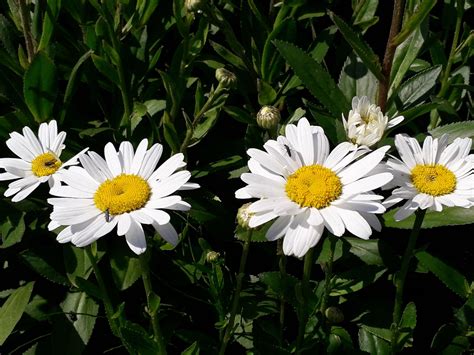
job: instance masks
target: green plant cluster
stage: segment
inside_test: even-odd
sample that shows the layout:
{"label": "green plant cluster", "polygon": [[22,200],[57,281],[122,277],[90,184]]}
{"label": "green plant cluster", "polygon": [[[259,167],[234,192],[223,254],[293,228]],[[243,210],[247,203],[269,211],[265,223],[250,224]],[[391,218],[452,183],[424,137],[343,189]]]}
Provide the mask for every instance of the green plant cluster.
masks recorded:
{"label": "green plant cluster", "polygon": [[[119,353],[148,354],[316,354],[467,353],[474,350],[474,251],[470,245],[474,208],[453,207],[414,216],[397,222],[391,209],[382,216],[383,229],[366,240],[348,236],[323,238],[304,261],[283,255],[280,244],[266,241],[267,224],[251,231],[235,222],[239,203],[233,193],[244,185],[239,176],[248,170],[246,149],[262,147],[265,141],[285,132],[285,126],[306,116],[311,123],[322,127],[332,146],[347,140],[341,116],[347,117],[353,96],[366,96],[390,118],[402,115],[405,121],[389,130],[377,146],[392,145],[395,133],[407,133],[421,141],[427,136],[474,137],[471,67],[473,52],[472,3],[464,0],[349,0],[268,0],[7,0],[0,2],[0,136],[3,142],[26,125],[36,131],[39,124],[55,119],[68,136],[65,154],[69,158],[86,147],[101,153],[106,142],[130,141],[136,146],[144,138],[163,145],[166,156],[183,152],[193,180],[202,187],[182,196],[193,208],[187,213],[177,211],[171,218],[181,240],[175,248],[151,231],[147,236],[148,252],[139,258],[113,233],[84,249],[55,242],[56,234],[47,230],[51,208],[47,203],[48,187],[42,186],[24,201],[15,203],[5,196],[0,204],[0,354],[42,354]],[[392,313],[405,259],[407,276],[398,322],[394,323]],[[281,116],[279,125],[258,124],[258,113],[264,105]],[[421,233],[410,259],[403,256],[411,229]],[[3,143],[2,158],[11,154]],[[3,180],[0,189],[2,196],[7,187]]]}

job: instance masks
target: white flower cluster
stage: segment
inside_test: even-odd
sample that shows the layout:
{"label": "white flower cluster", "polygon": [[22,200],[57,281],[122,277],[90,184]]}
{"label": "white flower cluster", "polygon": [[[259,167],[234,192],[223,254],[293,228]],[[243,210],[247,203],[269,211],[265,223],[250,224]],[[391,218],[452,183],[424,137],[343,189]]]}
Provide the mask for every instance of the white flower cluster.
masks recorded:
{"label": "white flower cluster", "polygon": [[[126,141],[121,143],[117,152],[112,143],[105,144],[104,153],[105,159],[95,152],[84,150],[64,164],[60,159],[67,133],[57,131],[57,123],[53,120],[48,124],[44,123],[39,126],[38,138],[28,126],[23,129],[23,135],[13,132],[6,144],[18,158],[0,158],[0,167],[5,170],[0,176],[0,180],[12,180],[4,196],[13,196],[12,201],[16,202],[24,199],[42,183],[49,182],[51,198],[47,201],[54,207],[48,229],[52,230],[62,226],[66,227],[56,236],[60,243],[70,242],[79,247],[88,245],[117,228],[117,235],[125,237],[127,243],[133,252],[140,254],[146,250],[146,240],[142,225],[149,224],[169,243],[176,245],[178,241],[178,234],[170,222],[170,215],[162,210],[189,210],[191,206],[174,193],[178,191],[199,188],[197,184],[189,183],[190,175],[189,171],[179,170],[185,166],[183,153],[174,155],[157,168],[163,148],[159,143],[148,149],[148,140],[142,140],[135,151],[131,143]],[[80,162],[82,166],[75,166]]]}

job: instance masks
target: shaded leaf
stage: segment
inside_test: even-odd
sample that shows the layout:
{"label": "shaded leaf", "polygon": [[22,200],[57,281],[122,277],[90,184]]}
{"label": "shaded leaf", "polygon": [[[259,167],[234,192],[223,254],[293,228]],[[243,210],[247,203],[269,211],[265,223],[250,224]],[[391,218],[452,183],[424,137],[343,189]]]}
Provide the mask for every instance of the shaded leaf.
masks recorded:
{"label": "shaded leaf", "polygon": [[38,122],[42,122],[52,118],[52,113],[54,104],[57,94],[57,79],[56,68],[52,60],[43,52],[38,52],[34,58],[24,76],[24,85],[23,89],[25,101],[30,111]]}
{"label": "shaded leaf", "polygon": [[364,240],[359,238],[351,237],[346,237],[342,240],[350,244],[349,252],[355,255],[365,263],[369,265],[384,265],[383,261],[380,254],[380,240],[373,239],[371,240]]}
{"label": "shaded leaf", "polygon": [[358,339],[359,341],[359,346],[361,350],[368,352],[372,355],[387,355],[391,353],[390,346],[389,342],[378,336],[368,331],[367,327],[363,327],[359,329]]}
{"label": "shaded leaf", "polygon": [[338,117],[350,107],[344,95],[335,83],[327,71],[310,56],[297,46],[283,41],[275,40],[274,43],[275,45],[299,78],[310,92],[315,97],[333,114]]}
{"label": "shaded leaf", "polygon": [[350,270],[345,272],[339,273],[334,276],[332,280],[331,296],[339,296],[358,291],[362,289],[368,285],[374,282],[379,278],[386,272],[386,268],[378,266],[372,265],[363,265],[363,266],[356,268]]}
{"label": "shaded leaf", "polygon": [[415,255],[420,262],[449,288],[454,292],[460,296],[464,298],[468,296],[469,291],[469,287],[468,283],[466,279],[460,272],[448,265],[444,262],[425,251],[418,251]]}
{"label": "shaded leaf", "polygon": [[460,137],[461,138],[468,137],[474,140],[474,121],[467,121],[463,122],[457,122],[437,127],[428,131],[434,138],[440,137],[444,134],[449,134],[449,142],[452,142],[456,138]]}
{"label": "shaded leaf", "polygon": [[51,262],[52,260],[47,259],[42,256],[31,250],[27,250],[20,254],[21,257],[31,268],[33,270],[47,279],[53,282],[65,285],[69,285],[69,281],[63,274],[59,272],[56,268]]}
{"label": "shaded leaf", "polygon": [[423,0],[419,5],[416,10],[405,23],[399,33],[394,37],[392,42],[394,45],[398,45],[407,39],[409,35],[419,27],[421,23],[429,13],[436,3],[436,0]]}
{"label": "shaded leaf", "polygon": [[31,295],[33,288],[34,282],[31,282],[15,290],[8,298],[5,302],[0,309],[0,345],[2,345],[11,333],[20,319],[27,305]]}
{"label": "shaded leaf", "polygon": [[[376,98],[378,87],[378,82],[376,78],[367,68],[360,58],[353,54],[352,54],[347,57],[339,77],[338,86],[344,94],[348,102],[351,102],[354,96],[367,96],[370,102],[376,102]],[[349,106],[345,114],[347,115],[349,111]]]}

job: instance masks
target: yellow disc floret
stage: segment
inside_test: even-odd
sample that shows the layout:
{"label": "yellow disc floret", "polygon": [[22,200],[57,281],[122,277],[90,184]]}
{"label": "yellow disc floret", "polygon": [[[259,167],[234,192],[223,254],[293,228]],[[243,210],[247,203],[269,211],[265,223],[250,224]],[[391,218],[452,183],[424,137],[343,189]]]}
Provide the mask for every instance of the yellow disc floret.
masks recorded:
{"label": "yellow disc floret", "polygon": [[117,215],[133,211],[142,208],[149,200],[151,193],[150,187],[146,180],[145,180],[139,176],[130,174],[121,174],[112,179],[107,180],[102,183],[94,194],[94,203],[98,209],[111,215]]}
{"label": "yellow disc floret", "polygon": [[434,165],[416,165],[411,171],[411,178],[412,182],[417,189],[420,192],[434,196],[439,196],[451,193],[456,189],[456,177],[453,172],[441,165],[436,164]]}
{"label": "yellow disc floret", "polygon": [[314,207],[320,209],[327,207],[342,194],[342,184],[338,176],[331,170],[320,165],[312,165],[299,168],[295,173],[288,177],[285,189],[287,196],[293,201],[304,207]]}
{"label": "yellow disc floret", "polygon": [[34,175],[38,177],[48,176],[53,174],[61,167],[62,163],[53,153],[47,152],[49,153],[44,153],[40,155],[33,159],[31,168]]}

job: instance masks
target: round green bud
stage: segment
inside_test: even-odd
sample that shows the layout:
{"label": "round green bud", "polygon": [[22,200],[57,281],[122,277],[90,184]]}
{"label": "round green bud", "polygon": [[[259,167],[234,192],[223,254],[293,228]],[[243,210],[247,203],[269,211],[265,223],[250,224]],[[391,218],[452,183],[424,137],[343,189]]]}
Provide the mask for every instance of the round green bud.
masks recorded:
{"label": "round green bud", "polygon": [[226,88],[230,88],[234,87],[237,81],[237,76],[236,78],[235,74],[224,68],[218,68],[215,73],[215,76],[217,80],[222,86]]}
{"label": "round green bud", "polygon": [[203,8],[206,4],[206,0],[185,0],[185,7],[187,11],[192,12],[196,12],[202,10]]}
{"label": "round green bud", "polygon": [[342,312],[339,308],[331,306],[332,307],[328,307],[325,312],[325,315],[329,323],[335,324],[343,322],[344,318],[344,316]]}
{"label": "round green bud", "polygon": [[250,229],[249,224],[250,219],[253,215],[253,213],[249,211],[249,207],[252,203],[246,203],[239,208],[237,214],[237,222],[239,226],[245,229]]}
{"label": "round green bud", "polygon": [[206,255],[206,261],[210,263],[216,262],[220,257],[220,253],[218,252],[213,251],[209,251]]}
{"label": "round green bud", "polygon": [[258,111],[256,120],[258,125],[262,128],[268,130],[270,130],[276,127],[280,121],[281,116],[279,111],[276,107],[272,106],[264,106]]}

